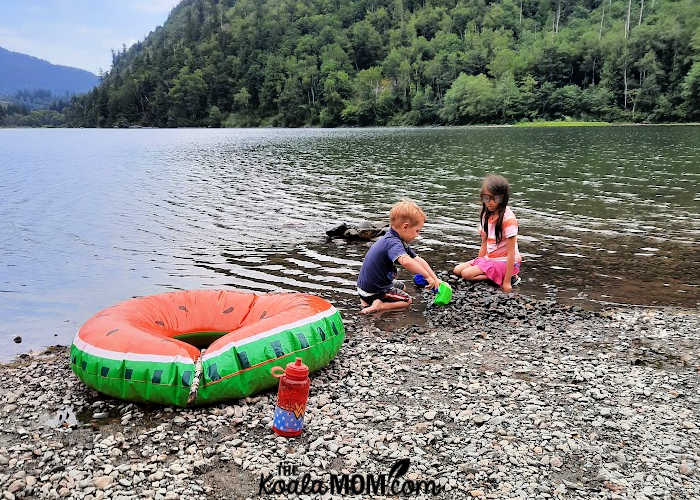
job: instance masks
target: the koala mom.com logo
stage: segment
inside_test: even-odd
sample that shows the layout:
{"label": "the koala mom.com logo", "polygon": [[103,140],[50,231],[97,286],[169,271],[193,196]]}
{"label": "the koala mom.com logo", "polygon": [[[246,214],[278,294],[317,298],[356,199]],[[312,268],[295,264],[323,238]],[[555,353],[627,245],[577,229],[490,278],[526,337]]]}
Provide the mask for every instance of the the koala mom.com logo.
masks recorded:
{"label": "the koala mom.com logo", "polygon": [[416,495],[439,495],[443,488],[433,480],[412,480],[403,478],[410,466],[410,459],[406,458],[396,461],[387,473],[375,474],[329,474],[327,479],[312,479],[310,473],[299,475],[298,466],[283,462],[278,465],[277,474],[261,474],[258,495],[280,494],[284,495],[295,494],[345,495],[401,495],[405,496]]}

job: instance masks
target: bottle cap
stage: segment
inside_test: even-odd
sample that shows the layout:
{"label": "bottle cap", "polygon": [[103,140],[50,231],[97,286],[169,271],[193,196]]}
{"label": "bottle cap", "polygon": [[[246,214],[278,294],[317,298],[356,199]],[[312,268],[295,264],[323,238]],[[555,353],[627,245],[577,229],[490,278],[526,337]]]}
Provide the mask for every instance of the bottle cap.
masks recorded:
{"label": "bottle cap", "polygon": [[308,377],[309,372],[309,368],[303,362],[301,357],[297,357],[295,362],[287,364],[285,372],[286,376],[292,379],[299,380],[303,380]]}

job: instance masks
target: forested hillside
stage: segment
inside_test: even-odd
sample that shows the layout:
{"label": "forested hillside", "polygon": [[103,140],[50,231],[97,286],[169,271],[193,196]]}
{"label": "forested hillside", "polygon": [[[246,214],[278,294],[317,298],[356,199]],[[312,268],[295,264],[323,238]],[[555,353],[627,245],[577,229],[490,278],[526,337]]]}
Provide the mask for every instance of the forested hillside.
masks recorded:
{"label": "forested hillside", "polygon": [[173,11],[165,25],[156,29],[142,42],[114,54],[112,68],[98,88],[74,101],[65,112],[69,124],[77,126],[335,126],[509,123],[522,120],[570,117],[616,121],[687,121],[700,119],[700,0],[183,0]]}

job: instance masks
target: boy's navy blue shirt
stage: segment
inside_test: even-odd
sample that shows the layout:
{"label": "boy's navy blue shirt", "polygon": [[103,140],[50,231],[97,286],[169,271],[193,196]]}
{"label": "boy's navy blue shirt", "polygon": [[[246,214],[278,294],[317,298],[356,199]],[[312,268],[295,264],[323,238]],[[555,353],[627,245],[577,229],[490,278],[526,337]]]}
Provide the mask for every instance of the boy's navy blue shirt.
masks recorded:
{"label": "boy's navy blue shirt", "polygon": [[394,264],[399,257],[406,254],[413,258],[417,255],[409,245],[404,242],[393,228],[390,228],[388,232],[380,239],[374,243],[367,253],[363,262],[359,275],[357,285],[359,289],[372,294],[387,292],[392,288],[392,284],[397,272],[397,270]]}

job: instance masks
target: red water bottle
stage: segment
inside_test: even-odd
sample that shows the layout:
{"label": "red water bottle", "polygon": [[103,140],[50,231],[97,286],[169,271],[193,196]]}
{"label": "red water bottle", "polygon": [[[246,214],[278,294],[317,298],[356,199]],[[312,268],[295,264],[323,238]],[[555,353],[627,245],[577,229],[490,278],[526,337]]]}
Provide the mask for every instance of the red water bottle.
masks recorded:
{"label": "red water bottle", "polygon": [[273,425],[274,432],[281,436],[290,437],[298,436],[302,433],[304,416],[310,388],[309,369],[298,356],[295,362],[287,364],[286,369],[276,366],[271,369],[272,375],[280,379],[278,392],[277,403],[274,414]]}

